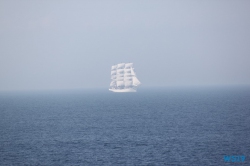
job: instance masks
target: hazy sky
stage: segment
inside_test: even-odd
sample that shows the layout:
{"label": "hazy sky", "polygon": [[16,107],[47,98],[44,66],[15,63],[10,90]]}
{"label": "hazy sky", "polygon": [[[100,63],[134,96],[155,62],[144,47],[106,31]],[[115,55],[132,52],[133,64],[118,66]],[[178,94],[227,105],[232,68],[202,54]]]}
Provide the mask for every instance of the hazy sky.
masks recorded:
{"label": "hazy sky", "polygon": [[201,85],[228,84],[250,84],[250,0],[244,0],[189,1],[180,0],[174,1],[160,0],[143,1],[137,0],[111,1],[54,0],[50,1],[44,0],[0,0],[0,90],[60,89],[67,89],[97,87],[109,88],[110,78],[110,66],[120,62],[133,62],[137,75],[143,86]]}

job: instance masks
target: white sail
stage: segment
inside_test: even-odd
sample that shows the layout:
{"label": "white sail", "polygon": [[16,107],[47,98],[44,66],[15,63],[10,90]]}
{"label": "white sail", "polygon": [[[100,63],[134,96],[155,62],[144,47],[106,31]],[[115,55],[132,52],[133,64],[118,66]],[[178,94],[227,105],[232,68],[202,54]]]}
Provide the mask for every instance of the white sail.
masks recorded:
{"label": "white sail", "polygon": [[110,84],[110,86],[116,86],[116,81],[112,81]]}
{"label": "white sail", "polygon": [[132,67],[131,69],[131,75],[135,76],[135,73]]}
{"label": "white sail", "polygon": [[120,87],[124,86],[124,81],[117,81],[117,86]]}
{"label": "white sail", "polygon": [[126,73],[125,72],[124,77],[128,77],[132,78],[134,76],[130,74],[132,73]]}
{"label": "white sail", "polygon": [[117,72],[117,74],[123,74],[124,73],[124,69],[118,69]]}
{"label": "white sail", "polygon": [[125,72],[124,77],[132,78],[134,76],[130,75],[132,74],[126,73]]}
{"label": "white sail", "polygon": [[114,70],[112,70],[111,73],[111,75],[116,75],[116,71]]}
{"label": "white sail", "polygon": [[125,74],[130,73],[131,73],[131,69],[130,68],[128,69],[124,69],[124,73],[127,73]]}
{"label": "white sail", "polygon": [[132,77],[124,77],[124,80],[127,81],[132,81],[133,80]]}
{"label": "white sail", "polygon": [[110,89],[108,90],[115,92],[136,92],[136,90],[137,86],[141,84],[137,77],[136,78],[136,73],[134,72],[133,63],[120,63],[116,65],[113,65],[111,68],[111,78]]}
{"label": "white sail", "polygon": [[116,79],[117,76],[116,75],[112,75],[111,78],[112,80]]}
{"label": "white sail", "polygon": [[123,69],[125,65],[125,63],[121,63],[117,64],[117,69]]}
{"label": "white sail", "polygon": [[132,81],[124,81],[125,83],[125,87],[131,87],[133,83]]}
{"label": "white sail", "polygon": [[116,74],[117,77],[124,77],[124,74]]}
{"label": "white sail", "polygon": [[133,85],[136,86],[140,85],[141,84],[139,80],[135,77],[133,77]]}
{"label": "white sail", "polygon": [[117,65],[113,65],[111,68],[111,70],[115,70],[117,67]]}
{"label": "white sail", "polygon": [[126,63],[125,66],[126,69],[131,68],[133,64],[134,63]]}
{"label": "white sail", "polygon": [[124,77],[116,77],[115,80],[118,81],[123,81],[124,79]]}

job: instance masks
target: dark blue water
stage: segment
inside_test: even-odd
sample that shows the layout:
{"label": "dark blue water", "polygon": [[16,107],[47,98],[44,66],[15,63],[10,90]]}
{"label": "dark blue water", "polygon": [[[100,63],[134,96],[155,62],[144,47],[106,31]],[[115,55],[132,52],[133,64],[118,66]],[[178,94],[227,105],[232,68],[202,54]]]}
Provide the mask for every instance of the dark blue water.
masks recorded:
{"label": "dark blue water", "polygon": [[155,89],[140,91],[136,93],[118,93],[91,91],[68,92],[4,93],[0,94],[0,165],[189,165],[235,165],[235,163],[228,163],[223,160],[224,155],[244,155],[246,160],[236,165],[250,165],[250,88],[211,88],[209,89]]}

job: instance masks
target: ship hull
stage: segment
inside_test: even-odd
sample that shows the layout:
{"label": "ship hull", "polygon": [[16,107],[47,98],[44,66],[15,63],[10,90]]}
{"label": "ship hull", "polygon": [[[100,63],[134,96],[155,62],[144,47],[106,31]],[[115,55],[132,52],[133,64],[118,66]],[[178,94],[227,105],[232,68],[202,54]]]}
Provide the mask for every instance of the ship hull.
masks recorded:
{"label": "ship hull", "polygon": [[130,89],[132,88],[128,89],[109,89],[110,91],[115,92],[136,92],[136,89]]}

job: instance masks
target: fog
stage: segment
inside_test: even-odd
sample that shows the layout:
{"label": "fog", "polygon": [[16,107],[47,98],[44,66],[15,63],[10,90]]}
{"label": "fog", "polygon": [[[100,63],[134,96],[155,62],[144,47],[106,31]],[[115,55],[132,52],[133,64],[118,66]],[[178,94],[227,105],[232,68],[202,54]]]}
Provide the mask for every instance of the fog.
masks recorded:
{"label": "fog", "polygon": [[144,87],[219,85],[236,85],[241,84],[250,85],[250,1],[245,0],[239,1],[228,0],[212,1],[159,1],[90,1],[72,0],[58,1],[2,0],[0,4],[0,90],[33,90],[54,89],[109,88],[111,65],[122,62],[133,62],[136,74]]}

